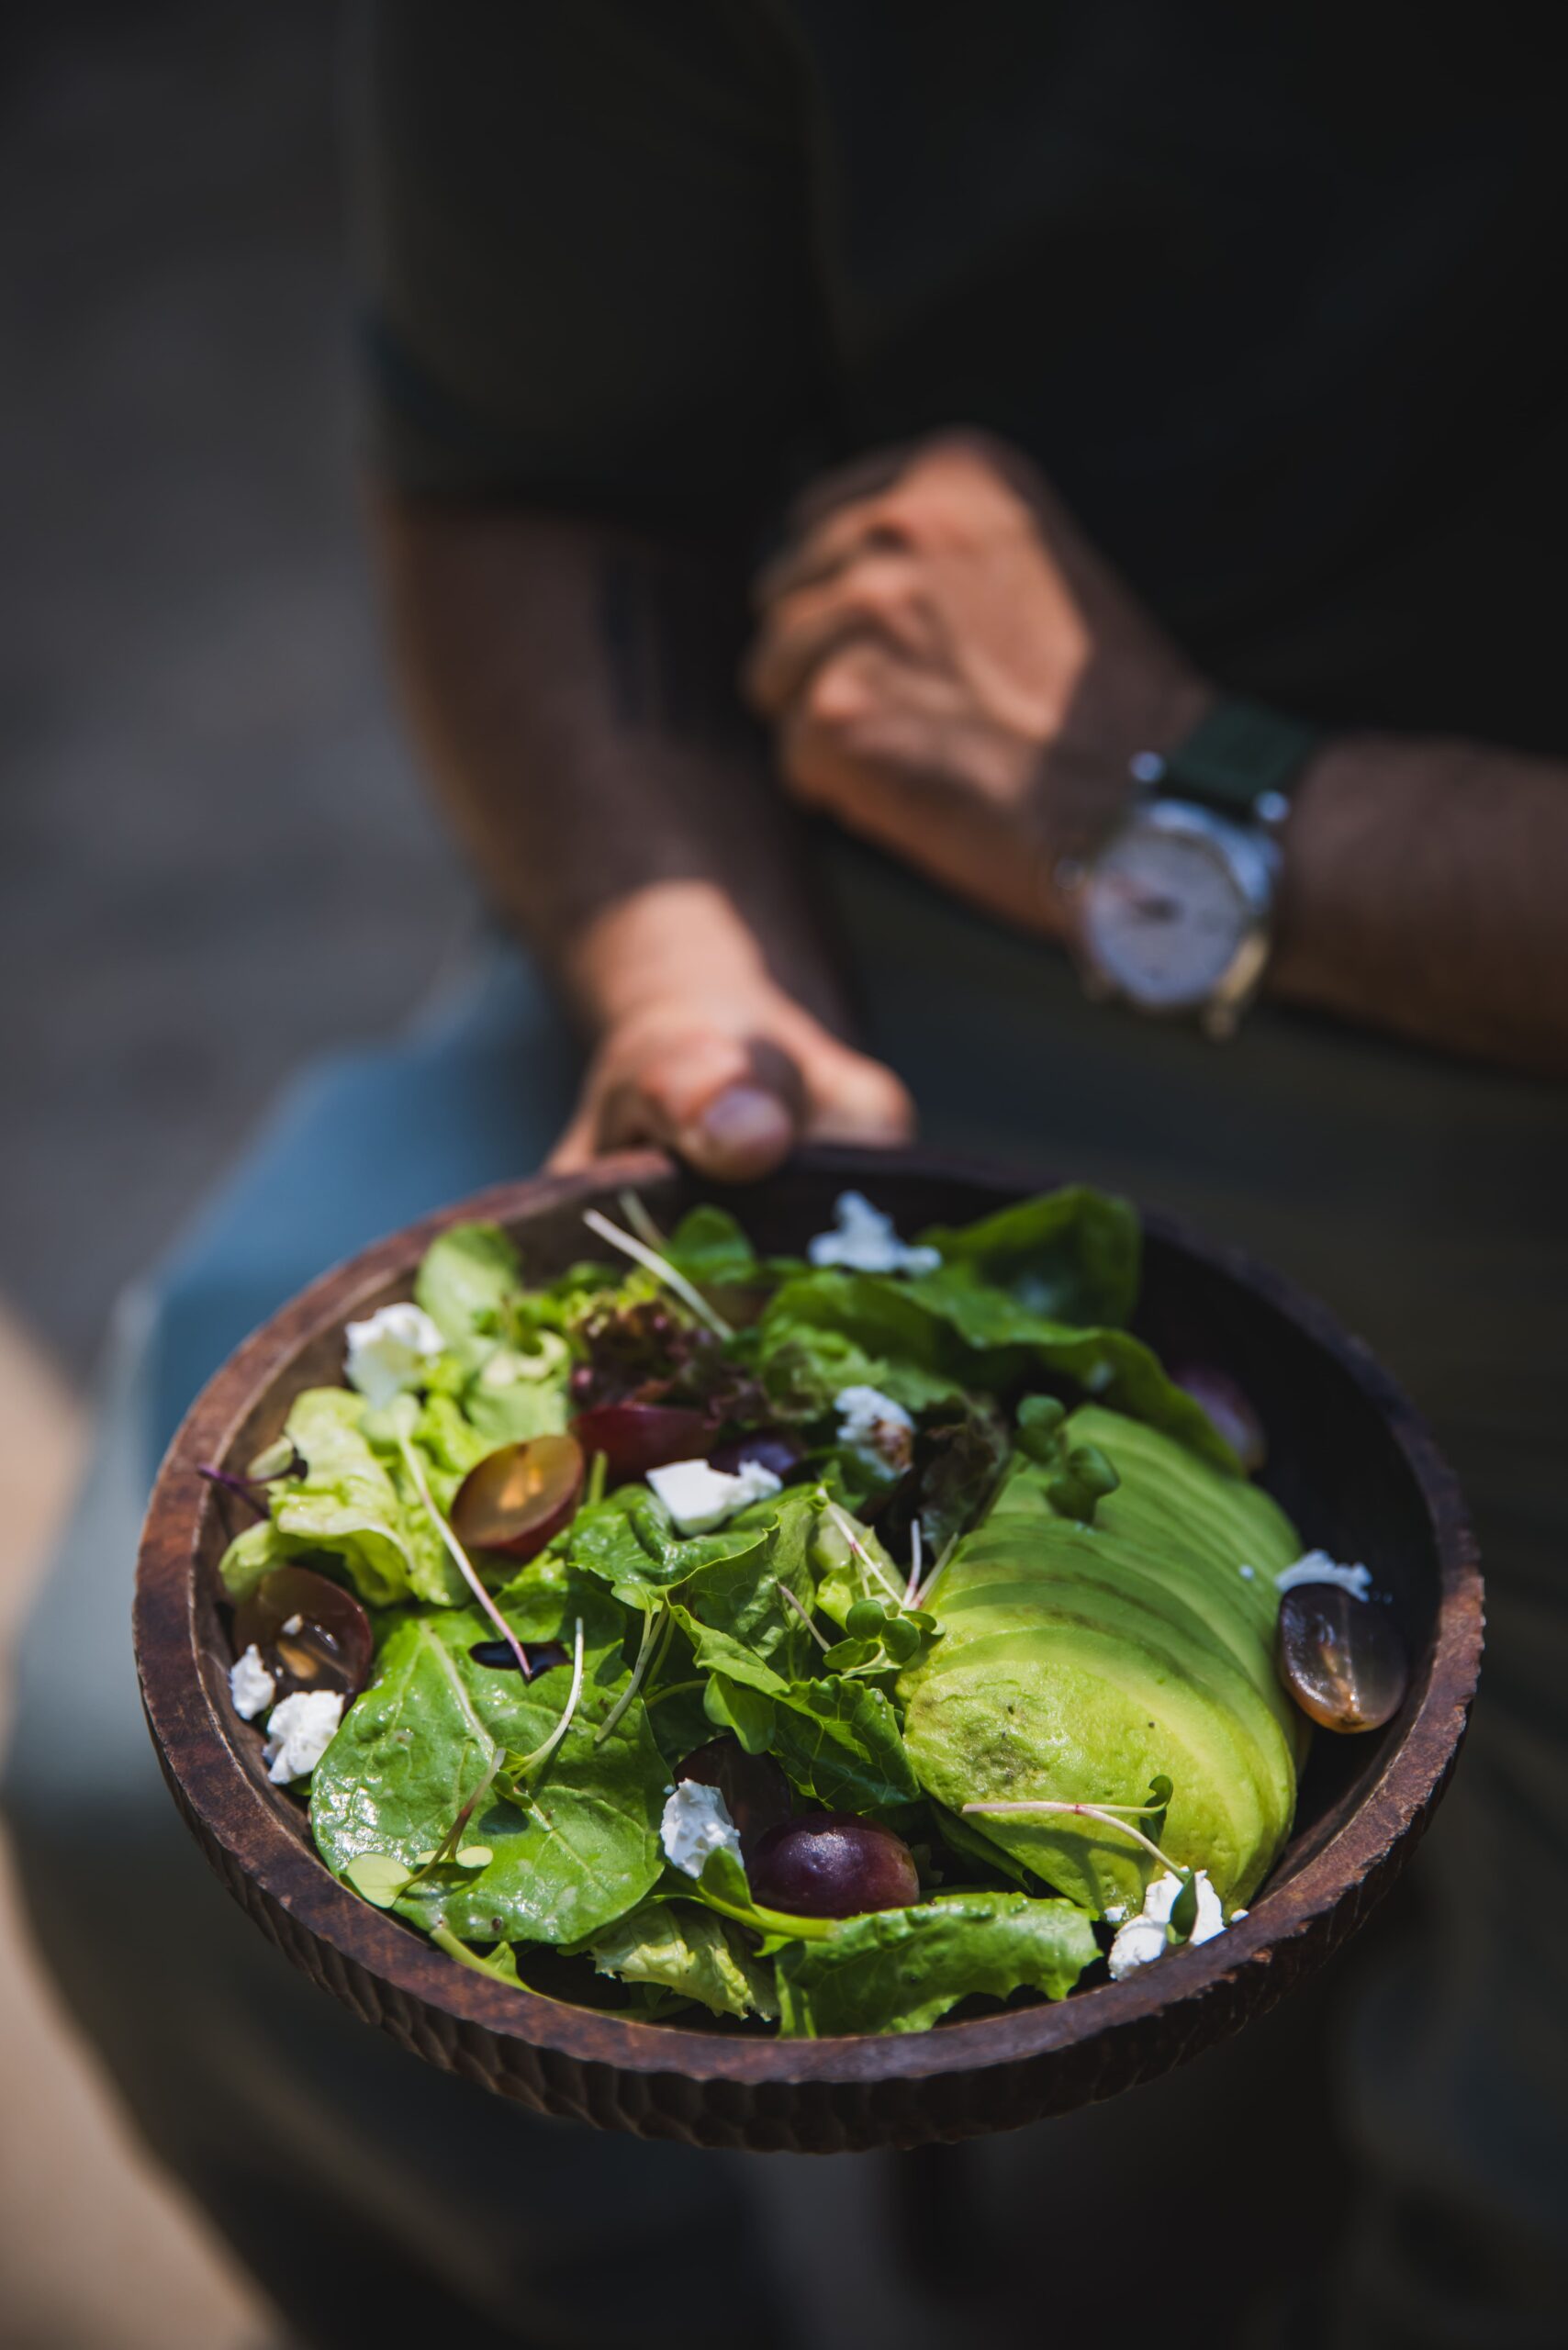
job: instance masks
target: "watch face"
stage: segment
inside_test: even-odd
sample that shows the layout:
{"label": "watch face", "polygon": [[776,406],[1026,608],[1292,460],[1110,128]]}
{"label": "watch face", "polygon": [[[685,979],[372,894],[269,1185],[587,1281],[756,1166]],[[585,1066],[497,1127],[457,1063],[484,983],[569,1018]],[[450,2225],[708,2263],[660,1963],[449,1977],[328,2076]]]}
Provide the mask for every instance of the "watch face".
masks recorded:
{"label": "watch face", "polygon": [[1263,909],[1256,879],[1248,872],[1249,843],[1238,855],[1233,830],[1200,811],[1168,804],[1134,815],[1100,854],[1082,882],[1081,914],[1084,945],[1096,969],[1134,1002],[1151,1011],[1182,1011],[1205,1004],[1225,979],[1257,930]]}

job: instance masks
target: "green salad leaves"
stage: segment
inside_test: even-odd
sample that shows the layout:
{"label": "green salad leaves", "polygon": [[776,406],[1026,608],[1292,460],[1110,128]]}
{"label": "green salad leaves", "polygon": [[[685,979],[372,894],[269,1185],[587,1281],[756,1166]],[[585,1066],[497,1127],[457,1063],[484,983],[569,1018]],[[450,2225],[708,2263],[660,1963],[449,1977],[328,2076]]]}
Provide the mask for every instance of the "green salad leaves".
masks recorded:
{"label": "green salad leaves", "polygon": [[[525,1985],[541,1966],[580,1970],[584,1994],[651,2018],[697,2014],[799,2036],[924,2031],[968,2003],[1069,1995],[1163,1870],[1233,1906],[1257,1888],[1290,1830],[1302,1736],[1271,1668],[1275,1573],[1302,1550],[1289,1521],[1245,1479],[1220,1433],[1127,1326],[1137,1302],[1139,1227],[1127,1204],[1080,1186],[920,1236],[924,1255],[859,1245],[767,1259],[725,1211],[700,1207],[666,1237],[629,1202],[630,1233],[596,1218],[589,1256],[553,1281],[531,1282],[509,1236],[490,1224],[449,1228],[429,1248],[372,1398],[349,1385],[304,1390],[253,1476],[266,1516],[232,1540],[220,1569],[229,1601],[258,1623],[274,1570],[304,1567],[354,1594],[371,1617],[375,1662],[308,1779],[311,1829],[323,1860],[354,1891],[498,1981]],[[566,1432],[582,1482],[536,1539],[513,1539],[492,1516],[464,1544],[465,1480],[523,1473]],[[683,1521],[659,1494],[660,1462],[702,1462]]]}

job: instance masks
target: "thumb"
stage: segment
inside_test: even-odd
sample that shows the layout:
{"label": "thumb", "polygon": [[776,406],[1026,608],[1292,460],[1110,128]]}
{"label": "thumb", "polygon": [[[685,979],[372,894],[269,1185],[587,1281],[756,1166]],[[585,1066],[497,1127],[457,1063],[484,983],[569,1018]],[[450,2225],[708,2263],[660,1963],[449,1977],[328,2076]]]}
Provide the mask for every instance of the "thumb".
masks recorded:
{"label": "thumb", "polygon": [[640,1074],[636,1103],[626,1105],[646,1136],[668,1145],[697,1171],[726,1183],[754,1181],[772,1170],[799,1139],[805,1118],[805,1088],[793,1058],[769,1038],[741,1039],[707,1034],[673,1043]]}

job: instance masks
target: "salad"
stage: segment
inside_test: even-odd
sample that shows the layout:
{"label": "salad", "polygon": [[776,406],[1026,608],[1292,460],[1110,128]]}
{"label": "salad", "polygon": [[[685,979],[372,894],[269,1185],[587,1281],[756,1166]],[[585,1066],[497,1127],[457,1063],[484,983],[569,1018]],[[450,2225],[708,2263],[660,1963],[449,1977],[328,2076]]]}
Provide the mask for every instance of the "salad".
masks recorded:
{"label": "salad", "polygon": [[315,1846],[342,1882],[486,1975],[629,2012],[805,2035],[923,2031],[965,2002],[1067,1994],[1224,1931],[1267,1875],[1288,1835],[1312,1722],[1344,1731],[1386,1721],[1404,1695],[1404,1659],[1366,1572],[1314,1553],[1249,1475],[1261,1438],[1248,1401],[1215,1371],[1171,1374],[1128,1326],[1139,1285],[1139,1225],[1125,1202],[1072,1187],[909,1241],[856,1192],[800,1259],[761,1258],[729,1214],[703,1205],[665,1235],[631,1195],[617,1220],[588,1211],[586,1260],[537,1284],[502,1229],[469,1223],[437,1237],[406,1301],[348,1326],[344,1384],[299,1393],[280,1438],[241,1475],[207,1471],[251,1516],[220,1563],[233,1628],[233,1706],[262,1739],[269,1775],[307,1799]]}

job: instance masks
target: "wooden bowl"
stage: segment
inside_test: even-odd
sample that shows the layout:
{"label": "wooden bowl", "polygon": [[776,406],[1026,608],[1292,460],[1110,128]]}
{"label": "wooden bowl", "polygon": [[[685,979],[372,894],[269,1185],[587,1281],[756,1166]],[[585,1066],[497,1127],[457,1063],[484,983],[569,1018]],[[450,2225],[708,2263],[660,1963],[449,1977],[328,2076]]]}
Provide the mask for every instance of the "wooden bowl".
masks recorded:
{"label": "wooden bowl", "polygon": [[[1294,1839],[1246,1920],[1204,1946],[1178,1952],[1128,1981],[898,2036],[786,2042],[727,2025],[655,2024],[498,1985],[448,1959],[410,1929],[341,1887],[313,1851],[303,1805],[264,1778],[259,1734],[232,1711],[217,1566],[227,1539],[224,1499],[196,1473],[197,1461],[241,1465],[276,1436],[297,1390],[341,1378],[343,1324],[409,1291],[421,1251],[442,1226],[477,1215],[501,1221],[521,1243],[530,1272],[547,1277],[586,1252],[581,1211],[634,1186],[666,1225],[698,1196],[721,1196],[653,1153],[605,1161],[589,1175],[505,1185],[416,1224],[323,1276],[247,1340],[205,1388],[174,1441],[157,1479],[139,1561],[134,1631],[144,1705],[167,1781],[207,1860],[263,1931],[316,1982],[422,2057],[537,2110],[705,2146],[827,2152],[917,2144],[1016,2126],[1109,2096],[1175,2065],[1273,2004],[1346,1941],[1408,1859],[1455,1763],[1477,1679],[1484,1618],[1478,1562],[1455,1483],[1406,1401],[1361,1345],[1276,1276],[1150,1215],[1138,1327],[1170,1354],[1220,1365],[1255,1398],[1271,1441],[1268,1483],[1313,1545],[1373,1563],[1417,1661],[1405,1709],[1381,1734],[1315,1740]],[[798,1249],[846,1185],[866,1187],[906,1232],[980,1214],[1039,1183],[922,1156],[817,1149],[732,1202],[764,1250]]]}

